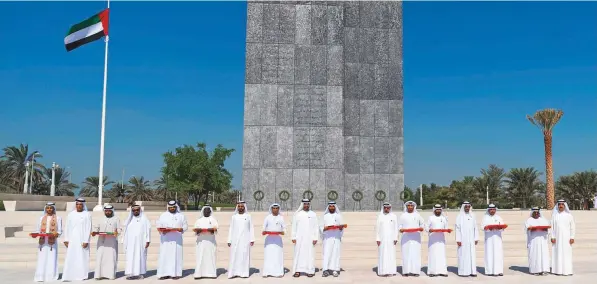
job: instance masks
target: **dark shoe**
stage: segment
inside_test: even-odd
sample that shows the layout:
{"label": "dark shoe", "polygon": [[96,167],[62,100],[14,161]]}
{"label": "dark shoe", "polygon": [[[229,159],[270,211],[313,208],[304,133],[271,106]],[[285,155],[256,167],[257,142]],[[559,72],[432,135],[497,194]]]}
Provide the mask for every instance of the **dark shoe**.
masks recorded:
{"label": "dark shoe", "polygon": [[430,274],[427,276],[432,277],[436,277],[436,275],[434,274]]}
{"label": "dark shoe", "polygon": [[411,276],[415,277],[419,277],[419,274],[411,274]]}
{"label": "dark shoe", "polygon": [[300,277],[300,273],[298,272],[294,274],[293,277],[297,278]]}
{"label": "dark shoe", "polygon": [[440,276],[444,277],[448,277],[448,275],[446,274],[440,274]]}
{"label": "dark shoe", "polygon": [[331,274],[328,273],[330,272],[326,270],[327,271],[323,271],[322,273],[322,277],[327,277]]}
{"label": "dark shoe", "polygon": [[165,280],[171,278],[168,276],[163,276],[165,277],[160,277],[159,280]]}
{"label": "dark shoe", "polygon": [[307,278],[308,277],[310,278],[314,276],[314,274],[307,274]]}
{"label": "dark shoe", "polygon": [[500,276],[500,277],[504,275],[501,273],[500,273],[496,276]]}
{"label": "dark shoe", "polygon": [[477,275],[475,274],[471,274],[470,277],[477,277]]}

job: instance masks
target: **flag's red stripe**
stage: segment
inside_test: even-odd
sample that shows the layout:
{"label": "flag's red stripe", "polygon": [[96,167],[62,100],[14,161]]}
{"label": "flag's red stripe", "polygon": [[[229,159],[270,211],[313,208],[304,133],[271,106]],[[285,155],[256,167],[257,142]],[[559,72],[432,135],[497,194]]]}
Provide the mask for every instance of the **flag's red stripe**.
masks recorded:
{"label": "flag's red stripe", "polygon": [[108,8],[98,14],[102,23],[104,35],[107,36],[108,36],[109,22],[109,8]]}

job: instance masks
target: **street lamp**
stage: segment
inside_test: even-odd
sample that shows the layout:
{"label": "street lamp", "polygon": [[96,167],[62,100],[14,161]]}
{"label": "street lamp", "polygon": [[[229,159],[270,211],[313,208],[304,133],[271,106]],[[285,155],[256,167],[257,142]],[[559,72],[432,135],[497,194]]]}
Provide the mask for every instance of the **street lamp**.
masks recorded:
{"label": "street lamp", "polygon": [[31,168],[29,188],[29,193],[32,194],[33,182],[34,170],[35,160],[35,156],[37,153],[38,152],[34,152],[32,155],[31,162]]}
{"label": "street lamp", "polygon": [[420,193],[420,206],[424,205],[423,204],[423,190],[422,183],[419,187]]}
{"label": "street lamp", "polygon": [[489,186],[486,186],[486,200],[488,206],[489,204]]}
{"label": "street lamp", "polygon": [[69,176],[69,184],[73,183],[72,182],[72,172],[70,171],[71,167],[69,166],[66,167],[66,172],[68,172]]}
{"label": "street lamp", "polygon": [[51,187],[50,196],[55,196],[55,171],[58,167],[59,169],[59,165],[54,162],[52,164],[52,172],[51,183]]}
{"label": "street lamp", "polygon": [[29,185],[29,166],[30,164],[28,160],[25,164],[26,171],[25,176],[23,192],[23,194],[27,194]]}

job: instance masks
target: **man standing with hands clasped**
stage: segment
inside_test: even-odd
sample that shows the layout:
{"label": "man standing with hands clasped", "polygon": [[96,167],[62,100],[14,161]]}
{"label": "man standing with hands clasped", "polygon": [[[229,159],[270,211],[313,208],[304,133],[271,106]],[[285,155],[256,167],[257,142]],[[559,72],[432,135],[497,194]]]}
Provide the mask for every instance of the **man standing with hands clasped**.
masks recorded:
{"label": "man standing with hands clasped", "polygon": [[552,260],[551,272],[554,274],[559,275],[569,276],[573,274],[572,247],[574,243],[575,229],[575,222],[573,217],[570,213],[567,203],[563,200],[559,200],[553,210],[551,225]]}
{"label": "man standing with hands clasped", "polygon": [[402,275],[406,277],[411,276],[417,277],[420,275],[421,267],[421,233],[424,229],[424,221],[416,209],[416,203],[412,201],[409,201],[405,203],[404,213],[400,217],[400,223],[399,227],[402,234],[401,242],[402,260]]}
{"label": "man standing with hands clasped", "polygon": [[238,201],[235,212],[231,219],[227,243],[230,248],[230,253],[228,274],[228,278],[240,277],[243,278],[248,278],[250,274],[250,251],[255,242],[254,233],[254,229],[251,216],[247,213],[246,204],[244,201]]}
{"label": "man standing with hands clasped", "polygon": [[378,248],[378,263],[377,272],[378,276],[385,277],[393,276],[397,274],[396,263],[396,246],[398,239],[398,222],[396,214],[392,213],[392,208],[390,203],[384,203],[382,207],[382,211],[378,216],[376,224],[376,241]]}
{"label": "man standing with hands clasped", "polygon": [[66,229],[64,232],[64,243],[67,249],[62,277],[62,281],[68,281],[85,280],[88,278],[90,253],[89,248],[92,226],[92,220],[91,216],[88,212],[85,203],[85,199],[79,198],[76,201],[75,210],[69,213],[67,220]]}
{"label": "man standing with hands clasped", "polygon": [[475,215],[471,212],[472,208],[470,202],[466,201],[462,205],[458,217],[457,218],[455,228],[456,240],[458,247],[458,275],[462,277],[477,277],[476,270],[476,247],[479,238]]}
{"label": "man standing with hands clasped", "polygon": [[169,201],[167,205],[167,211],[161,214],[157,225],[160,230],[160,245],[159,262],[157,272],[157,277],[160,279],[166,279],[171,278],[176,280],[182,277],[183,261],[183,234],[188,228],[188,224],[184,215],[180,212],[180,208],[176,201]]}
{"label": "man standing with hands clasped", "polygon": [[314,247],[316,244],[319,237],[319,231],[317,217],[315,213],[310,208],[310,200],[304,198],[295,214],[292,223],[292,242],[295,246],[294,248],[293,271],[293,277],[299,277],[303,273],[307,274],[308,277],[313,277],[315,272],[315,266]]}

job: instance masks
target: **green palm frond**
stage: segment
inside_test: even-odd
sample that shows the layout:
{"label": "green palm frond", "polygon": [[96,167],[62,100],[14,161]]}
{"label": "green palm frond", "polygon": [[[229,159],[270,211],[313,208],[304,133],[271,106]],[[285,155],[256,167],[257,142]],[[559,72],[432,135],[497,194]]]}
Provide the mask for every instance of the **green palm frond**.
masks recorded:
{"label": "green palm frond", "polygon": [[526,115],[527,119],[534,125],[540,129],[545,135],[550,134],[555,126],[560,120],[563,116],[563,111],[558,109],[553,109],[549,108],[547,109],[539,110],[533,115]]}

